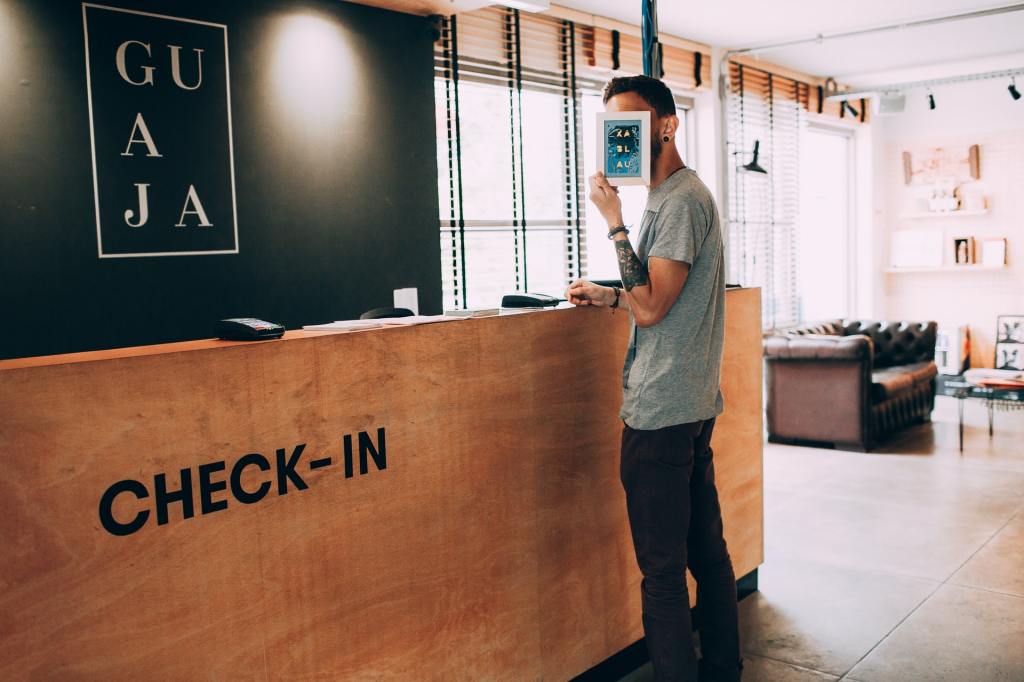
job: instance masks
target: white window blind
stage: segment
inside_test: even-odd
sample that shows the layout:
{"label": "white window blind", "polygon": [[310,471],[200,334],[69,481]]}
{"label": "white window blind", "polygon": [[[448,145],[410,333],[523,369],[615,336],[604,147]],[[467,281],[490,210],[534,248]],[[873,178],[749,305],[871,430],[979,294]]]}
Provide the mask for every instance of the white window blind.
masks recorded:
{"label": "white window blind", "polygon": [[[799,321],[799,284],[797,280],[797,240],[799,209],[799,142],[803,113],[800,103],[806,92],[805,84],[742,65],[731,64],[727,148],[730,159],[728,221],[729,280],[761,287],[763,324],[765,329],[795,324]],[[755,144],[758,150],[758,163],[767,173],[752,172],[743,168],[753,160]]]}
{"label": "white window blind", "polygon": [[[440,39],[435,43],[435,77],[443,292],[445,309],[497,305],[503,293],[521,289],[560,295],[573,278],[587,275],[584,153],[582,112],[584,94],[598,92],[612,75],[641,73],[640,38],[542,15],[501,8],[489,8],[456,15],[442,22]],[[666,44],[663,58],[666,83],[677,92],[709,87],[710,55]]]}
{"label": "white window blind", "polygon": [[577,149],[579,137],[579,109],[575,81],[575,32],[572,23],[506,9],[490,8],[445,19],[435,53],[439,184],[444,307],[457,308],[497,305],[502,295],[518,289],[560,294],[571,280],[582,274],[582,194]]}
{"label": "white window blind", "polygon": [[[762,287],[763,328],[770,329],[802,323],[801,287],[815,286],[813,282],[799,282],[800,144],[808,113],[863,122],[868,118],[863,99],[855,109],[827,101],[822,87],[746,64],[731,62],[729,68],[727,150],[730,161],[727,226],[728,261],[728,280],[750,286]],[[755,173],[743,168],[752,161],[756,144],[759,152],[758,164],[768,173]],[[844,249],[846,244],[836,244],[837,249]]]}

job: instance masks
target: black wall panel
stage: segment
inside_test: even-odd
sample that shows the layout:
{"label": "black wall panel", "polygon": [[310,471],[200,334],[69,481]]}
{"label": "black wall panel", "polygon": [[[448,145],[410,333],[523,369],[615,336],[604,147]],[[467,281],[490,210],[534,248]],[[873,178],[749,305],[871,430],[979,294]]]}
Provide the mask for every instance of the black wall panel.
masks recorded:
{"label": "black wall panel", "polygon": [[[76,2],[0,0],[0,306],[5,324],[0,336],[0,357],[18,357],[209,337],[217,318],[256,315],[290,327],[355,317],[369,308],[391,304],[393,288],[418,286],[422,313],[439,313],[441,308],[436,159],[431,37],[426,19],[331,0],[151,1],[104,3],[137,10],[226,24],[228,32],[239,254],[98,259],[81,4]],[[138,179],[122,178],[128,188]]]}

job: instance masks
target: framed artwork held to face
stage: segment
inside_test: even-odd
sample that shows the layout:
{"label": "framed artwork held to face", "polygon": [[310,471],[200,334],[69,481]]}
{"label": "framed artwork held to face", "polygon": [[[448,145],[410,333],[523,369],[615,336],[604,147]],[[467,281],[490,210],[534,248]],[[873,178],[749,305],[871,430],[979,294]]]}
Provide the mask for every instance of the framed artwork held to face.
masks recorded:
{"label": "framed artwork held to face", "polygon": [[633,111],[631,112],[601,112],[597,114],[597,122],[598,144],[600,167],[611,185],[650,185],[651,159],[650,113],[646,111]]}

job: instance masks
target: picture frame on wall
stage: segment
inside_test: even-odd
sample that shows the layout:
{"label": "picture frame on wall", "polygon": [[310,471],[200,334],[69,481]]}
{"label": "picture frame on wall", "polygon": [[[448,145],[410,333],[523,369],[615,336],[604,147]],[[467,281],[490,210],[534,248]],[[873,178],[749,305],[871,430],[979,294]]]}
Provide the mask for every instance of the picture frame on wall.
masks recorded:
{"label": "picture frame on wall", "polygon": [[1001,315],[997,317],[997,324],[995,350],[995,368],[999,369],[1024,371],[1024,314],[1019,315]]}
{"label": "picture frame on wall", "polygon": [[967,146],[948,146],[902,151],[902,158],[905,185],[930,185],[942,179],[952,179],[958,182],[967,182],[980,179],[980,148],[978,144]]}
{"label": "picture frame on wall", "polygon": [[952,238],[952,255],[951,262],[956,265],[968,265],[975,262],[975,239],[971,236],[961,236]]}
{"label": "picture frame on wall", "polygon": [[895,268],[918,268],[939,267],[943,266],[943,256],[945,239],[941,233],[931,229],[923,230],[898,230],[892,233],[890,244],[890,267]]}
{"label": "picture frame on wall", "polygon": [[987,267],[1001,267],[1006,264],[1007,242],[1005,238],[990,238],[988,239],[982,239],[979,244],[980,253],[978,257],[978,262]]}
{"label": "picture frame on wall", "polygon": [[597,148],[599,152],[600,168],[612,186],[635,185],[649,185],[651,174],[651,154],[650,113],[645,111],[597,112]]}

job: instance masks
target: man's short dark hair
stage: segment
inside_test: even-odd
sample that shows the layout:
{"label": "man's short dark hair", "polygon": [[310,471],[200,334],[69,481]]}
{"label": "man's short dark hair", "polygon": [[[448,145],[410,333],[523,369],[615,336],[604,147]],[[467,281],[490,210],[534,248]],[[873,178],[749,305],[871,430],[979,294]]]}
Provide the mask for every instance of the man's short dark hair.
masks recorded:
{"label": "man's short dark hair", "polygon": [[647,76],[637,75],[636,76],[616,77],[609,81],[605,87],[603,95],[603,101],[606,105],[610,98],[623,93],[635,93],[645,100],[655,111],[659,117],[677,114],[674,99],[670,89],[661,81]]}

